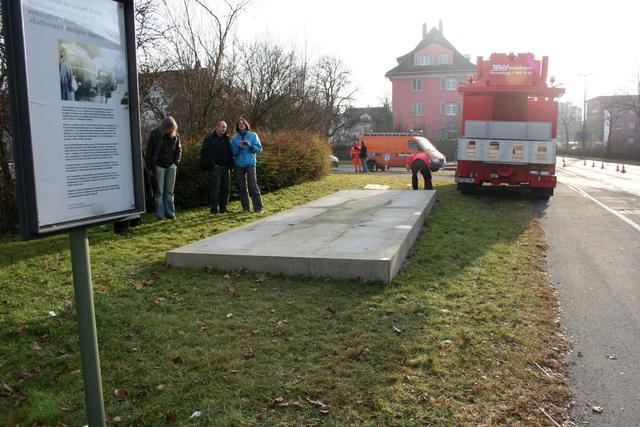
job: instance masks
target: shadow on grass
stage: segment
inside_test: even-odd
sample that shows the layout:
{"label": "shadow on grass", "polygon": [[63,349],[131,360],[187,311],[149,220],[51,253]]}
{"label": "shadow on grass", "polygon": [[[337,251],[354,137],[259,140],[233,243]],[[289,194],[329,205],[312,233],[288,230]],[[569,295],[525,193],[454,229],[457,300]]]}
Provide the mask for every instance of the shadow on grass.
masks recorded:
{"label": "shadow on grass", "polygon": [[[167,414],[174,410],[183,423],[195,409],[204,412],[197,422],[225,424],[384,423],[438,422],[455,416],[456,404],[445,403],[445,396],[438,396],[443,375],[462,390],[457,395],[451,387],[445,388],[455,402],[464,401],[474,387],[460,378],[484,368],[487,360],[452,367],[435,355],[456,324],[442,312],[464,311],[470,301],[488,305],[477,293],[491,294],[491,277],[485,278],[480,270],[487,256],[509,257],[509,250],[537,215],[530,201],[515,197],[469,197],[458,194],[452,185],[438,186],[438,201],[404,270],[391,285],[235,272],[211,272],[201,269],[164,269],[161,255],[146,256],[139,245],[147,239],[164,237],[163,250],[172,248],[210,232],[209,217],[198,213],[185,214],[182,221],[145,224],[132,232],[126,254],[112,254],[109,245],[119,238],[108,229],[90,233],[98,278],[112,270],[122,273],[98,279],[95,300],[107,412],[131,424],[160,426],[171,421]],[[73,373],[80,367],[73,310],[69,305],[55,318],[40,315],[25,322],[1,321],[3,354],[10,355],[0,369],[0,376],[15,392],[13,397],[0,399],[0,410],[7,413],[11,422],[57,422],[78,425],[83,421],[82,376]],[[465,333],[473,340],[480,339],[487,322],[495,322],[498,315],[477,310],[467,315],[482,327]],[[35,241],[30,257],[47,256],[49,245]],[[126,389],[126,395],[115,396],[114,389]],[[495,263],[494,279],[503,274]],[[37,401],[55,402],[43,409]],[[464,341],[464,329],[454,333]]]}

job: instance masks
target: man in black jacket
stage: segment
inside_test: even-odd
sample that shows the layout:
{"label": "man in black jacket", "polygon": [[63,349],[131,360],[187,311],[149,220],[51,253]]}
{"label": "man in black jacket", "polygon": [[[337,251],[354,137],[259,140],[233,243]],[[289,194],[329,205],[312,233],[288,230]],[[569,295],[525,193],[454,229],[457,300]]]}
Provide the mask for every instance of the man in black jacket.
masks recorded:
{"label": "man in black jacket", "polygon": [[223,213],[228,212],[227,205],[229,201],[230,185],[230,171],[233,167],[233,158],[229,136],[227,134],[227,123],[221,120],[217,124],[215,130],[204,138],[201,150],[200,163],[203,169],[209,171],[210,181],[210,190],[209,194],[210,210],[211,214],[215,216],[218,212]]}
{"label": "man in black jacket", "polygon": [[362,168],[362,172],[365,173],[368,171],[367,160],[367,148],[363,139],[360,144],[360,153],[359,155],[361,159]]}

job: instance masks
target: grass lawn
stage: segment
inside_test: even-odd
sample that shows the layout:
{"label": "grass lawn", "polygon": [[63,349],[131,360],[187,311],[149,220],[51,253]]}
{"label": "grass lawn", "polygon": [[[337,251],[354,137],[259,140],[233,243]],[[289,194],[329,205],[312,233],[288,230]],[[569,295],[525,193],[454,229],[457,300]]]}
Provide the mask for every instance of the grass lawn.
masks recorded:
{"label": "grass lawn", "polygon": [[[89,237],[104,396],[109,425],[399,425],[552,425],[543,410],[559,423],[565,419],[570,398],[563,357],[568,347],[557,321],[555,299],[544,272],[544,238],[532,200],[516,197],[461,196],[452,184],[437,183],[438,201],[404,269],[391,284],[334,280],[164,267],[164,255],[168,250],[261,218],[253,214],[209,215],[207,208],[179,212],[178,220],[158,222],[150,216],[127,237],[114,235],[110,226],[90,229]],[[68,239],[63,235],[35,241],[2,240],[0,249],[0,425],[82,425],[86,424]],[[408,177],[334,174],[322,180],[263,195],[268,214],[278,212],[342,189],[361,188],[367,183],[387,184],[396,189],[407,189]],[[230,205],[237,212],[239,203]]]}

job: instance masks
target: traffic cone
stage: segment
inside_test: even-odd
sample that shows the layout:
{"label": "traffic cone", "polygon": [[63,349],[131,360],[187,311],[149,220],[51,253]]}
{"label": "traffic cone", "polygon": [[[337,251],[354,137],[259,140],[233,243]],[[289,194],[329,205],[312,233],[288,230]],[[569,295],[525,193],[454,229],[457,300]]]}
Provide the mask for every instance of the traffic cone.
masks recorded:
{"label": "traffic cone", "polygon": [[621,173],[626,173],[625,167],[623,163],[622,166]]}
{"label": "traffic cone", "polygon": [[620,171],[619,166],[619,164],[616,164],[616,172],[619,172]]}
{"label": "traffic cone", "polygon": [[561,166],[566,167],[565,159],[563,156],[563,165]]}
{"label": "traffic cone", "polygon": [[604,166],[604,164],[602,161],[601,165],[601,169],[602,169],[606,168]]}
{"label": "traffic cone", "polygon": [[592,167],[595,167],[595,163],[593,159],[592,162]]}

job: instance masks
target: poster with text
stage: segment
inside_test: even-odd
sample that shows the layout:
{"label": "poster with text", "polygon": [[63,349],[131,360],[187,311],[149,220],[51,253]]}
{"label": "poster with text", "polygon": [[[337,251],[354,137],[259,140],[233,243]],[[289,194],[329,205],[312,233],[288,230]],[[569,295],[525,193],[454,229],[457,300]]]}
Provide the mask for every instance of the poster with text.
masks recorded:
{"label": "poster with text", "polygon": [[108,0],[23,0],[23,14],[30,121],[39,227],[68,222],[130,210],[135,208],[128,89],[124,7],[120,2]]}

